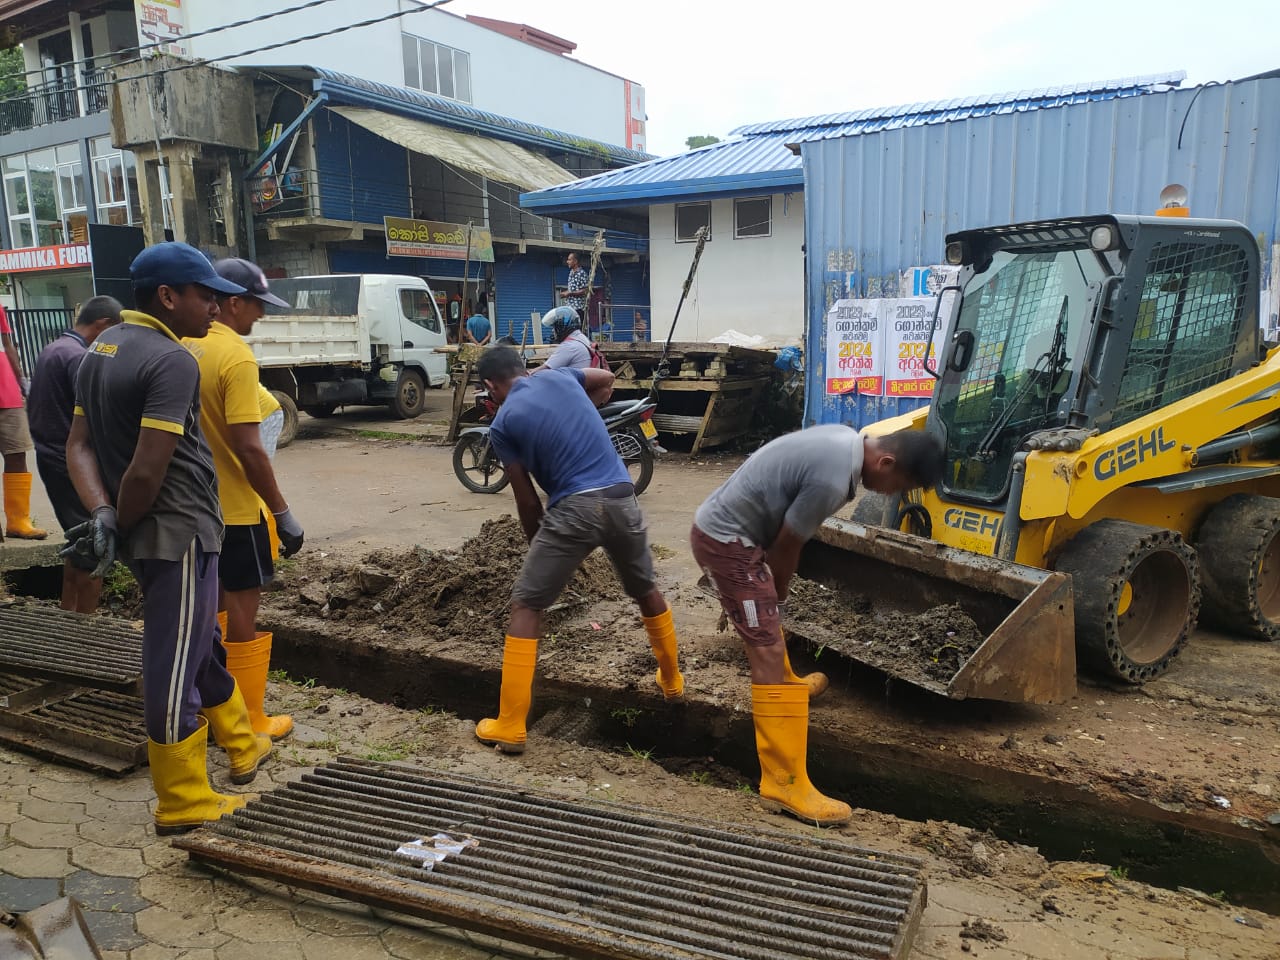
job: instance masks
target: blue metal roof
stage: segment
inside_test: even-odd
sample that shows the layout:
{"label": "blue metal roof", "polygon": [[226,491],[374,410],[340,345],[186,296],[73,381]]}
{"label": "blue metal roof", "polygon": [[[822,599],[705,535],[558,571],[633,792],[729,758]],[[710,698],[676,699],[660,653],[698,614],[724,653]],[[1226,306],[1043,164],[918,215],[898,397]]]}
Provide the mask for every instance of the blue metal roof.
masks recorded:
{"label": "blue metal roof", "polygon": [[316,92],[327,94],[331,102],[356,106],[366,106],[522,144],[607,159],[615,163],[633,164],[652,159],[652,155],[617,145],[608,144],[482,110],[461,102],[422,91],[380,83],[322,68],[304,68],[315,75],[312,86]]}
{"label": "blue metal roof", "polygon": [[1175,87],[1186,77],[1179,72],[1016,92],[919,103],[747,125],[731,131],[735,138],[670,157],[657,159],[520,196],[521,207],[552,212],[638,206],[693,197],[704,199],[763,192],[782,192],[804,188],[801,160],[788,148],[788,144],[994,115],[1044,109],[1077,103],[1137,96]]}

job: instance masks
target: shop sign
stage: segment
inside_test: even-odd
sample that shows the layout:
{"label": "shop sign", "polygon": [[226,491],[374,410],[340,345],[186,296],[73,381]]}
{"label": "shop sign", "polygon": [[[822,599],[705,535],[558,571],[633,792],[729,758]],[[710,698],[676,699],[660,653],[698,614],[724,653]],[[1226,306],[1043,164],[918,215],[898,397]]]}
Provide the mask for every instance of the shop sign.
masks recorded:
{"label": "shop sign", "polygon": [[90,245],[86,244],[68,244],[0,251],[0,273],[17,273],[75,268],[92,266],[92,259]]}
{"label": "shop sign", "polygon": [[467,248],[468,225],[384,216],[387,256],[448,258],[493,263],[494,257],[492,236],[489,229],[471,226],[470,231],[470,254]]}

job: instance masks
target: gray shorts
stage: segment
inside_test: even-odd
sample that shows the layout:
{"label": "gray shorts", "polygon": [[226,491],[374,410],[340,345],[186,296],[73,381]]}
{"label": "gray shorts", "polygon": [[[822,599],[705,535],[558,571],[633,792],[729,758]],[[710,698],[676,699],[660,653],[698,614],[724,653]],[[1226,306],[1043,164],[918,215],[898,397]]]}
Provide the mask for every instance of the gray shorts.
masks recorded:
{"label": "gray shorts", "polygon": [[628,596],[640,599],[655,587],[654,569],[644,518],[634,495],[612,498],[590,492],[564,497],[545,513],[512,592],[513,600],[534,610],[546,610],[554,603],[586,557],[598,546],[606,551]]}
{"label": "gray shorts", "polygon": [[[0,455],[6,456],[25,452],[33,447],[32,439],[28,428],[27,413],[23,406],[13,408],[0,408]],[[0,362],[8,361],[0,358]]]}

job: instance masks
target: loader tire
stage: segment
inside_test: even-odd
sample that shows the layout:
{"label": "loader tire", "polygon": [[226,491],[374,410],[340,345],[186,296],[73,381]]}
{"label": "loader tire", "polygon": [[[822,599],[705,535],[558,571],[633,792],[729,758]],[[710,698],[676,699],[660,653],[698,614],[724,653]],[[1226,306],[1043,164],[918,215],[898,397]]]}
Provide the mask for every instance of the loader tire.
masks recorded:
{"label": "loader tire", "polygon": [[1231,632],[1266,641],[1280,640],[1280,501],[1269,497],[1237,493],[1225,499],[1208,512],[1196,537],[1196,547],[1202,558],[1204,621]]}
{"label": "loader tire", "polygon": [[1176,531],[1106,518],[1087,527],[1065,545],[1054,568],[1072,575],[1075,614],[1077,651],[1081,663],[1098,672],[1136,685],[1163,675],[1185,645],[1196,623],[1200,602],[1200,580],[1197,554]]}
{"label": "loader tire", "polygon": [[899,495],[888,495],[867,491],[857,500],[852,513],[852,519],[857,522],[869,525],[892,528],[902,499]]}

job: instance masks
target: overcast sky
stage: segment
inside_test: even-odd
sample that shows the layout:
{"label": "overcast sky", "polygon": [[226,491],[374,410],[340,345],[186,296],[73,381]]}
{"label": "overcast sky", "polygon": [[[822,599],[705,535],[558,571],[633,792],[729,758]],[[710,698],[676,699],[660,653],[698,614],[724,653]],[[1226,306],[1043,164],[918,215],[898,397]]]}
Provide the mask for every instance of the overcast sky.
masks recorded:
{"label": "overcast sky", "polygon": [[868,3],[857,0],[790,0],[748,3],[725,0],[597,0],[593,4],[560,0],[454,0],[445,8],[457,15],[475,14],[531,24],[578,44],[574,57],[643,84],[646,92],[648,149],[657,155],[681,152],[688,135],[725,135],[736,126],[747,123],[919,101],[1185,70],[1188,84],[1239,78],[1280,67],[1279,0],[1031,0],[939,3],[926,0]]}

